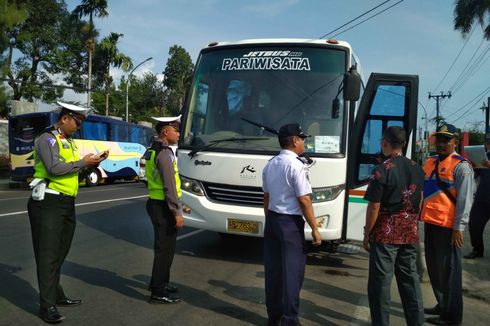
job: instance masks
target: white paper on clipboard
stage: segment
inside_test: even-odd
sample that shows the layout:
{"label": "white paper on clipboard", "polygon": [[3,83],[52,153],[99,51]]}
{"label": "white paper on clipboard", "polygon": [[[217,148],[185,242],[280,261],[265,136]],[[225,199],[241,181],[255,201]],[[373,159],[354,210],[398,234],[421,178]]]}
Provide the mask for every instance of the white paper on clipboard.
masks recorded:
{"label": "white paper on clipboard", "polygon": [[485,146],[483,145],[477,145],[475,146],[465,146],[464,149],[467,156],[470,161],[474,164],[474,168],[487,168],[480,163],[484,161],[488,160],[488,158],[485,151]]}

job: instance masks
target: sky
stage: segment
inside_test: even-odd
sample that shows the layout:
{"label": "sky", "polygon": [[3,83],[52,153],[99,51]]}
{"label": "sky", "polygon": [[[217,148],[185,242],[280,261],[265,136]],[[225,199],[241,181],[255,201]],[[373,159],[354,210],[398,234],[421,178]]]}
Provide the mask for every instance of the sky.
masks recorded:
{"label": "sky", "polygon": [[[109,17],[95,18],[94,22],[102,38],[112,32],[124,33],[118,45],[120,51],[130,57],[135,65],[150,57],[154,57],[133,73],[140,76],[149,71],[160,75],[165,68],[169,48],[175,44],[184,47],[195,63],[201,48],[213,41],[233,41],[255,38],[319,38],[385,1],[383,0],[178,0],[108,0]],[[373,18],[334,38],[349,42],[360,60],[365,80],[374,72],[411,74],[419,76],[419,127],[425,128],[425,114],[429,120],[435,116],[436,99],[428,99],[429,92],[436,94],[452,92],[452,97],[440,100],[441,114],[447,121],[463,129],[478,127],[483,130],[485,117],[481,108],[490,96],[490,64],[489,41],[483,41],[482,27],[478,23],[472,34],[465,38],[453,28],[454,1],[444,0],[405,0]],[[400,1],[392,0],[381,7],[335,33],[337,33]],[[65,92],[65,100],[85,100],[86,96]],[[125,73],[118,70],[112,70],[116,84]],[[67,0],[68,10],[72,10],[81,2]],[[433,130],[436,126],[429,124],[429,130]],[[474,68],[465,74],[475,61]]]}

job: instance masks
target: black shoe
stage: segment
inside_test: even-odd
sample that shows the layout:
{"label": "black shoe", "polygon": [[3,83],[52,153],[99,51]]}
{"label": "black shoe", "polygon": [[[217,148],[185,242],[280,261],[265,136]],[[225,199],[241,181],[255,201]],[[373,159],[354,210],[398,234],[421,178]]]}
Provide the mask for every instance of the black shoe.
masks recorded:
{"label": "black shoe", "polygon": [[442,312],[439,306],[437,305],[432,308],[424,308],[424,313],[430,315],[440,315]]}
{"label": "black shoe", "polygon": [[161,296],[151,295],[150,299],[150,303],[166,304],[170,304],[179,303],[182,301],[182,298],[177,296],[173,296],[167,295]]}
{"label": "black shoe", "polygon": [[[165,289],[166,292],[170,293],[174,293],[178,292],[178,287],[176,286],[171,285],[167,284],[164,289]],[[152,284],[148,285],[148,290],[150,291],[152,290],[151,285]]]}
{"label": "black shoe", "polygon": [[475,250],[472,251],[472,252],[467,255],[464,256],[464,258],[468,259],[472,259],[479,258],[483,257],[483,253]]}
{"label": "black shoe", "polygon": [[55,323],[59,323],[66,318],[60,314],[57,309],[56,306],[52,306],[48,308],[40,308],[39,315],[42,320],[48,323],[55,324]]}
{"label": "black shoe", "polygon": [[460,324],[462,323],[447,320],[443,319],[440,318],[442,317],[428,317],[430,318],[426,318],[426,322],[431,324],[438,325],[458,326],[462,325]]}
{"label": "black shoe", "polygon": [[80,305],[82,302],[82,300],[78,299],[74,299],[64,298],[66,299],[59,300],[55,303],[59,306],[70,307]]}

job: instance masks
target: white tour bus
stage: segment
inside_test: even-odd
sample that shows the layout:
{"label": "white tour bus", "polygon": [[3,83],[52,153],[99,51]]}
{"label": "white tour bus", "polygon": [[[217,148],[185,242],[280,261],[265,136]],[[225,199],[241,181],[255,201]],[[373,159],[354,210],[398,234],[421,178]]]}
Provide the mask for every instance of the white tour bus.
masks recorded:
{"label": "white tour bus", "polygon": [[[185,225],[220,232],[263,237],[264,222],[262,182],[261,175],[266,163],[280,151],[276,131],[286,123],[298,123],[312,136],[305,141],[306,154],[310,157],[309,177],[313,190],[312,197],[315,215],[320,223],[320,232],[324,240],[362,239],[367,202],[363,198],[372,168],[380,161],[380,141],[382,132],[386,127],[395,125],[402,126],[408,131],[409,141],[405,152],[408,157],[414,151],[418,94],[418,76],[372,73],[360,97],[361,80],[356,70],[358,63],[349,43],[332,40],[279,39],[257,39],[230,43],[226,42],[212,43],[200,52],[190,91],[183,110],[183,122],[178,153],[178,162],[182,183]],[[311,241],[311,231],[307,225],[305,232],[306,238]]]}

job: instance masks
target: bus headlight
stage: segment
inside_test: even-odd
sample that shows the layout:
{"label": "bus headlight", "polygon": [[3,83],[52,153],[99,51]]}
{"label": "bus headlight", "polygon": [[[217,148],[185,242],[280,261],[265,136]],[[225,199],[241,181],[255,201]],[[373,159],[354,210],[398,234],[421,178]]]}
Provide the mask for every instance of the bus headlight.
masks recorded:
{"label": "bus headlight", "polygon": [[333,186],[329,187],[313,188],[312,198],[312,202],[314,203],[319,202],[330,201],[335,199],[345,187],[343,183],[342,185]]}
{"label": "bus headlight", "polygon": [[204,193],[201,185],[198,181],[181,176],[180,175],[181,183],[181,189],[183,190],[199,196],[204,196]]}

